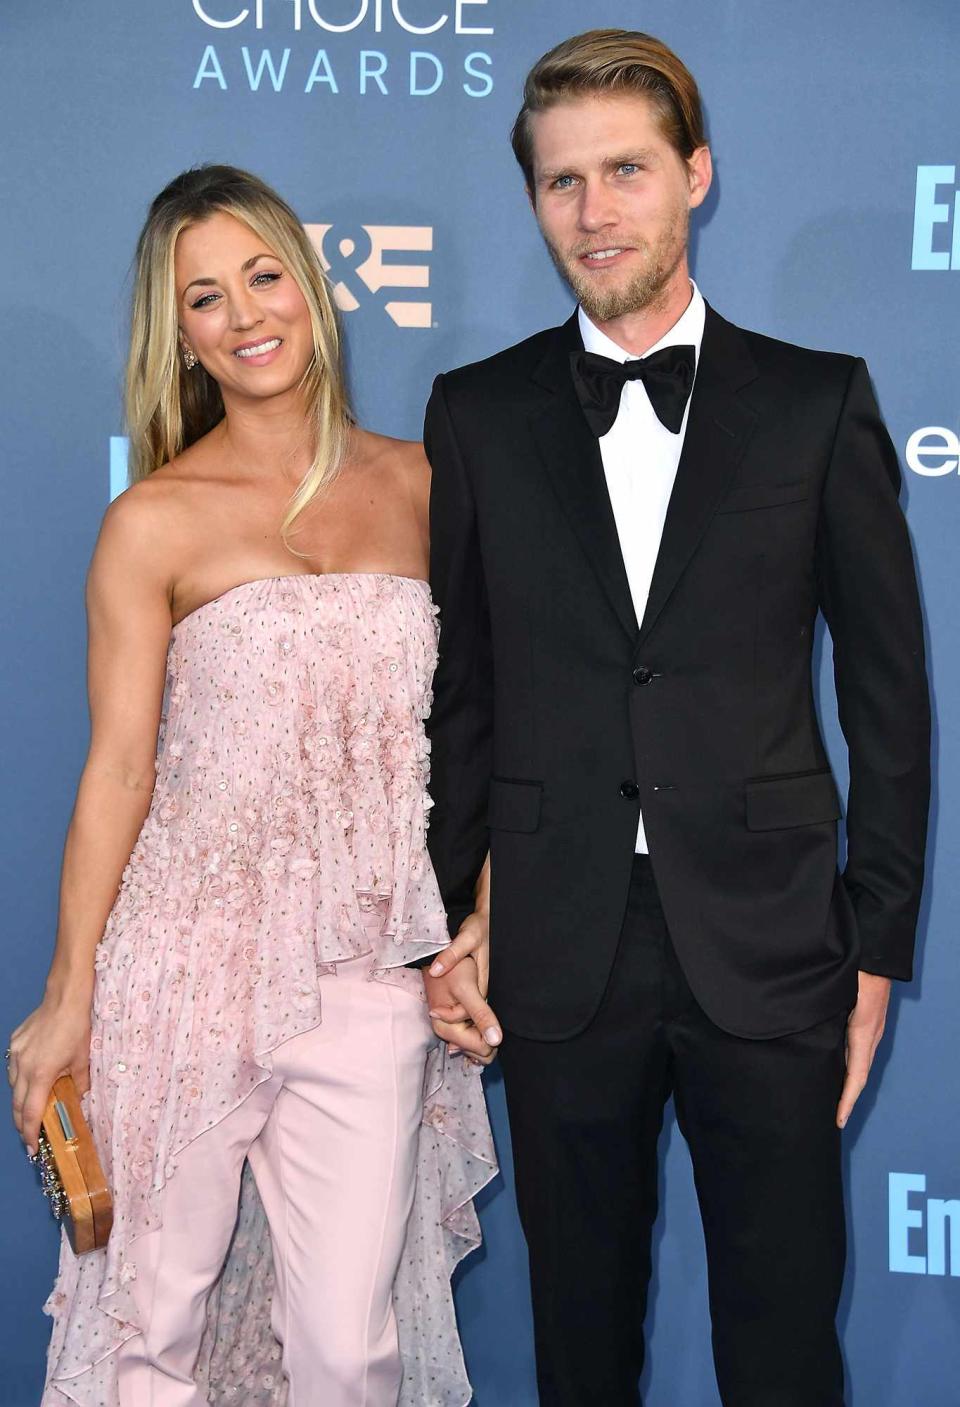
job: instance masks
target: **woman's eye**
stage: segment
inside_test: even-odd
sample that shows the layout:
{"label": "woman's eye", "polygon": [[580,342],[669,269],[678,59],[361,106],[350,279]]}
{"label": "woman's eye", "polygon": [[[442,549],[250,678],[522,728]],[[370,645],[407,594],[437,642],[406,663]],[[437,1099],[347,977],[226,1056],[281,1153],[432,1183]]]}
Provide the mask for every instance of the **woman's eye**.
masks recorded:
{"label": "woman's eye", "polygon": [[191,305],[193,309],[201,309],[217,296],[214,294],[208,294],[203,296]]}
{"label": "woman's eye", "polygon": [[271,271],[262,271],[256,274],[252,282],[255,284],[261,283],[268,284],[277,281],[281,276],[279,273]]}

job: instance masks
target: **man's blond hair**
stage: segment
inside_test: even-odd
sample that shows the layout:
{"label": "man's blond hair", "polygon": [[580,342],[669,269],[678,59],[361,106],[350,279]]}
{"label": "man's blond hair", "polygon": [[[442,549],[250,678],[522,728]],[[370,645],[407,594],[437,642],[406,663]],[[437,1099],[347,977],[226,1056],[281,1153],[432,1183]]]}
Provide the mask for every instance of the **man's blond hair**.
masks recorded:
{"label": "man's blond hair", "polygon": [[525,81],[523,103],[511,133],[512,147],[530,190],[534,190],[534,158],[530,116],[563,101],[587,95],[642,95],[650,101],[664,136],[685,161],[706,142],[700,93],[693,76],[676,54],[659,40],[642,32],[619,29],[597,29],[569,38],[544,55],[531,70]]}

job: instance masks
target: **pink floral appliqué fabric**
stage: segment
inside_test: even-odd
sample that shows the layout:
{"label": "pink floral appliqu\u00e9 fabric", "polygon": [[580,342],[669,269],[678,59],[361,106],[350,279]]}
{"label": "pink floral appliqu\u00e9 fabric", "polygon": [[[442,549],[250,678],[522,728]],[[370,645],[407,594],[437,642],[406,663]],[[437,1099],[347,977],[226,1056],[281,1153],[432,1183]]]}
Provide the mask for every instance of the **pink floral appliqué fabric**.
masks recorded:
{"label": "pink floral appliqu\u00e9 fabric", "polygon": [[[437,642],[436,611],[425,582],[388,574],[273,577],[240,585],[186,617],[172,632],[154,796],[97,953],[88,1116],[114,1197],[114,1227],[106,1249],[75,1258],[64,1237],[57,1283],[45,1307],[54,1320],[42,1407],[116,1407],[116,1349],[138,1330],[128,1247],[160,1224],[160,1194],[184,1148],[230,1113],[268,1075],[271,1050],[322,1021],[323,981],[339,961],[370,954],[370,977],[423,991],[420,973],[403,965],[448,943],[444,911],[425,845],[429,759],[423,721],[429,711]],[[453,1311],[449,1275],[481,1238],[472,1198],[497,1171],[480,1079],[437,1044],[427,1059],[415,1205],[394,1293],[404,1368],[402,1407],[461,1407],[470,1397]],[[282,1407],[286,1390],[268,1317],[274,1275],[265,1216],[248,1172],[228,1262],[210,1303],[199,1375],[212,1404]]]}

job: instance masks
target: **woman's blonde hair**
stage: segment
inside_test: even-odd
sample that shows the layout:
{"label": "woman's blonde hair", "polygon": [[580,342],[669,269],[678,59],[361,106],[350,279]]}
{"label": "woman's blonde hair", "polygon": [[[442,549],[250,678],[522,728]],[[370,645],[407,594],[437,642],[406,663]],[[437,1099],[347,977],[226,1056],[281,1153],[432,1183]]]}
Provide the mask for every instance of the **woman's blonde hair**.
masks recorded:
{"label": "woman's blonde hair", "polygon": [[280,196],[256,176],[228,165],[207,165],[181,173],[155,198],[137,244],[130,349],[126,380],[126,420],[130,443],[130,480],[141,480],[203,436],[224,418],[224,404],[218,384],[200,364],[188,371],[179,342],[179,322],[174,272],[174,248],[181,231],[218,213],[228,213],[251,228],[278,257],[303,294],[310,314],[314,352],[303,378],[308,423],[315,441],[313,462],[294,494],[280,530],[285,535],[304,508],[335,476],[343,459],[352,420],[343,375],[340,330],[330,287],[315,249],[298,218]]}
{"label": "woman's blonde hair", "polygon": [[512,147],[530,190],[534,190],[534,154],[529,115],[545,111],[558,102],[587,95],[642,95],[652,103],[663,134],[684,160],[706,143],[701,97],[695,79],[677,55],[661,41],[645,33],[612,28],[592,30],[567,39],[541,57],[526,77],[522,105],[511,134]]}

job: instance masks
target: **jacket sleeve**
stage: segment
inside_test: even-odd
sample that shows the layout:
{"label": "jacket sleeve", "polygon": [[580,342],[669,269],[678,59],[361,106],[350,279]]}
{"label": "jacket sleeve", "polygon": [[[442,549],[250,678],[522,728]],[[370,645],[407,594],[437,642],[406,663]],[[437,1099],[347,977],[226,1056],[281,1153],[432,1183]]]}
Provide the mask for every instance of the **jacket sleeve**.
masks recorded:
{"label": "jacket sleeve", "polygon": [[426,727],[431,746],[431,810],[427,842],[446,910],[449,930],[453,936],[474,906],[474,887],[490,845],[486,818],[492,759],[493,683],[489,615],[473,495],[449,411],[442,377],[437,377],[426,412],[424,443],[432,468],[430,511],[432,593],[440,611],[439,661],[434,681],[434,701]]}
{"label": "jacket sleeve", "polygon": [[820,602],[832,636],[839,719],[849,752],[850,780],[847,814],[847,861],[843,880],[853,904],[860,938],[860,969],[895,979],[911,979],[916,925],[922,889],[929,792],[930,715],[919,596],[908,530],[899,505],[900,473],[896,452],[880,416],[865,363],[857,359],[851,369],[823,492],[818,532],[817,563]]}

